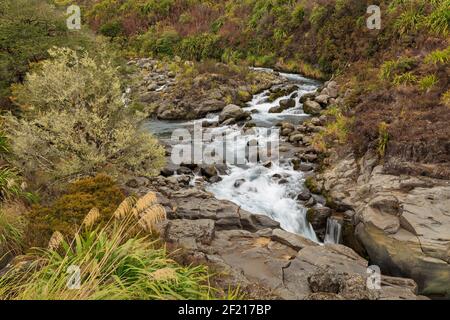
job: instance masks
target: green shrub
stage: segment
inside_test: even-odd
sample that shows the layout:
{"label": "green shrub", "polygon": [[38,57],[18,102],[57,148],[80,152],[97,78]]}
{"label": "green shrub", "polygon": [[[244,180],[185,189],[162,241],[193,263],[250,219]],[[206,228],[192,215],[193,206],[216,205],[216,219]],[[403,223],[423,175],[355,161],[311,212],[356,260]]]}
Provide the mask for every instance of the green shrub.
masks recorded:
{"label": "green shrub", "polygon": [[177,48],[176,54],[186,60],[192,60],[201,61],[207,59],[220,59],[224,52],[220,45],[220,37],[216,35],[208,34],[204,33],[204,34],[195,35],[183,39]]}
{"label": "green shrub", "polygon": [[122,202],[125,196],[113,179],[104,175],[98,175],[93,178],[87,178],[79,180],[70,184],[67,189],[62,195],[49,205],[35,205],[27,217],[29,222],[26,239],[26,242],[29,247],[37,246],[42,247],[46,246],[52,234],[57,231],[67,236],[73,236],[81,224],[84,218],[93,207],[97,208],[100,212],[99,222],[104,223],[108,222],[117,206]]}
{"label": "green shrub", "polygon": [[23,113],[21,119],[11,115],[5,117],[5,131],[10,142],[11,150],[15,155],[13,164],[20,167],[27,179],[43,185],[52,180],[70,179],[74,177],[105,171],[113,175],[130,171],[145,175],[157,174],[164,161],[164,150],[152,135],[139,129],[139,124],[145,115],[136,115],[129,109],[125,109],[121,98],[122,94],[118,71],[106,53],[93,60],[88,54],[79,55],[71,49],[64,48],[50,50],[51,60],[42,61],[32,73],[28,74],[24,83],[14,87],[15,101],[21,106]]}
{"label": "green shrub", "polygon": [[118,21],[110,21],[112,22],[108,22],[101,26],[99,31],[100,31],[101,34],[107,37],[113,38],[117,37],[123,33],[121,32],[123,32],[121,23]]}
{"label": "green shrub", "polygon": [[309,20],[312,25],[317,28],[318,27],[321,25],[325,18],[327,13],[327,11],[326,7],[320,5],[316,5],[313,9],[310,15]]}
{"label": "green shrub", "polygon": [[26,72],[28,71],[30,62],[35,62],[48,57],[47,50],[56,45],[62,45],[73,48],[82,47],[89,49],[95,41],[83,30],[79,32],[72,32],[67,29],[65,18],[63,14],[57,10],[46,1],[40,0],[0,0],[0,105],[5,104],[10,94],[9,88],[12,83],[21,81]]}
{"label": "green shrub", "polygon": [[9,151],[8,146],[7,139],[4,133],[0,131],[0,155],[3,154],[8,153]]}

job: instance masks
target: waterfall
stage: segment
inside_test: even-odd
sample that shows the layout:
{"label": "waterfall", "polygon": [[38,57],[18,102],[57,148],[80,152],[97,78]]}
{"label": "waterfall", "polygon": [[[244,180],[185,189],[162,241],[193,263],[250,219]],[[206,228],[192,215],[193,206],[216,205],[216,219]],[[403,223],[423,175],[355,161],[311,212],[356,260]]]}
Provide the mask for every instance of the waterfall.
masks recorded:
{"label": "waterfall", "polygon": [[326,233],[324,241],[325,244],[338,244],[341,242],[342,230],[342,226],[340,221],[332,217],[330,217],[327,221]]}

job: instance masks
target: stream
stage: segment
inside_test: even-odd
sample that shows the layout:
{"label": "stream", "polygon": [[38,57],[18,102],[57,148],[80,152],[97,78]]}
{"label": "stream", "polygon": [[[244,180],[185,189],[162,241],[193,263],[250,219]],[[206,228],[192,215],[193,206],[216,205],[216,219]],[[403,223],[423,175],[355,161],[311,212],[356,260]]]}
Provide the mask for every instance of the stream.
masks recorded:
{"label": "stream", "polygon": [[[304,189],[305,176],[303,172],[294,170],[290,161],[281,157],[279,161],[272,162],[268,165],[262,162],[252,163],[248,161],[238,164],[234,164],[227,161],[227,170],[220,175],[221,181],[207,184],[206,190],[214,194],[216,198],[233,202],[252,213],[266,215],[279,222],[282,228],[288,231],[301,235],[318,242],[315,232],[307,221],[306,216],[307,209],[295,198]],[[243,135],[242,126],[238,125],[220,126],[209,130],[214,134],[205,141],[208,146],[224,142],[220,137],[226,132],[226,152],[245,152],[249,140],[257,140],[259,145],[262,139],[271,140],[280,139],[277,134],[268,135],[262,135],[262,131],[266,132],[270,128],[274,129],[281,120],[297,125],[310,117],[303,112],[300,97],[307,93],[314,92],[320,86],[319,82],[294,74],[280,73],[280,76],[288,79],[288,84],[298,86],[295,91],[272,102],[268,100],[270,90],[256,94],[243,110],[251,112],[252,122],[257,126],[245,132],[245,139],[238,139]],[[169,121],[149,120],[144,126],[166,144],[174,145],[171,136],[173,131],[181,128],[192,129],[195,123],[214,122],[218,121],[218,114],[212,114],[203,119],[192,121]],[[282,99],[295,98],[295,106],[280,113],[269,113],[269,109],[278,105]],[[335,225],[327,236],[327,242],[333,242],[337,231]],[[272,70],[259,68],[258,72],[273,72]],[[194,177],[193,184],[198,177]]]}

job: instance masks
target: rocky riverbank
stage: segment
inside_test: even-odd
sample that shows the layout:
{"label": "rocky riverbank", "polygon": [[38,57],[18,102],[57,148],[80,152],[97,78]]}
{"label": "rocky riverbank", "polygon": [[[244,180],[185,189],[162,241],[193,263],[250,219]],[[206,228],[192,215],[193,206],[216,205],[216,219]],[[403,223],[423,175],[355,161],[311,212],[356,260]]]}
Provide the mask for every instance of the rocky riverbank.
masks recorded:
{"label": "rocky riverbank", "polygon": [[[168,221],[160,226],[161,237],[173,248],[181,249],[180,259],[189,263],[207,263],[221,274],[219,281],[224,288],[238,285],[252,298],[317,299],[423,299],[418,295],[418,285],[412,280],[382,275],[381,290],[369,290],[367,284],[369,262],[352,249],[341,244],[329,244],[321,245],[297,234],[288,232],[280,228],[280,224],[265,215],[252,214],[230,201],[216,199],[213,194],[206,191],[207,184],[219,182],[227,170],[226,165],[186,165],[170,166],[161,171],[161,176],[152,179],[142,178],[131,179],[127,184],[129,193],[144,194],[150,189],[157,192],[160,203],[164,205],[168,213]],[[301,96],[300,100],[306,111],[314,116],[306,122],[302,121],[298,124],[283,120],[277,124],[281,133],[280,158],[291,163],[295,170],[301,171],[308,180],[309,189],[305,188],[297,195],[297,201],[309,209],[307,215],[320,240],[324,240],[328,221],[336,218],[346,231],[349,219],[356,215],[352,205],[341,201],[331,191],[311,182],[320,180],[326,174],[316,175],[314,170],[323,163],[323,156],[313,145],[314,135],[323,131],[328,117],[320,114],[329,106],[340,102],[337,82],[327,82],[320,92]],[[213,111],[221,111],[216,122],[207,122],[208,126],[221,126],[240,123],[244,134],[255,126],[251,120],[253,110],[247,113],[238,105],[222,105]],[[273,74],[269,77],[264,75],[261,88],[272,87],[267,99],[272,101],[292,93],[292,86]],[[344,232],[344,242],[350,245],[359,253],[367,257],[364,243],[352,232]],[[290,107],[296,96],[279,101],[279,106],[268,112],[277,114]],[[184,114],[188,109],[177,107],[179,116],[188,119],[204,116],[205,112]],[[159,118],[167,110],[164,106],[156,111]],[[171,99],[170,94],[161,93],[159,99]],[[150,71],[152,78],[159,75]],[[269,167],[273,164],[269,162],[263,165]],[[353,246],[349,239],[358,244]],[[179,106],[186,106],[181,100]],[[280,176],[280,181],[287,180]],[[175,80],[173,86],[177,89]]]}
{"label": "rocky riverbank", "polygon": [[[327,164],[324,171],[310,179],[308,185],[312,192],[325,196],[330,210],[322,211],[310,211],[308,217],[316,231],[322,232],[326,219],[333,218],[338,220],[343,229],[343,242],[358,251],[360,255],[367,257],[374,264],[379,266],[384,273],[395,276],[409,277],[417,281],[420,293],[432,296],[450,296],[450,181],[420,175],[420,164],[411,170],[415,175],[395,175],[383,164],[383,160],[379,154],[370,150],[359,160],[351,151],[331,150],[328,158],[322,162]],[[305,99],[305,110],[317,115],[323,106],[339,103],[341,98],[334,92],[330,95],[330,83],[321,91]],[[314,127],[311,131],[322,131],[323,128]],[[311,124],[320,120],[313,117]]]}

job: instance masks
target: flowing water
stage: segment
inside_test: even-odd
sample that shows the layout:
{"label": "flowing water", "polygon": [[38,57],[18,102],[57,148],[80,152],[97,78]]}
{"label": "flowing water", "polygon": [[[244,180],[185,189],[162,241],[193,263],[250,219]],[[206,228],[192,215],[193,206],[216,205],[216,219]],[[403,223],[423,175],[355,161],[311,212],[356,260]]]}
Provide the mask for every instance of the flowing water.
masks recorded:
{"label": "flowing water", "polygon": [[[306,219],[306,209],[295,199],[304,187],[304,174],[299,171],[295,171],[289,161],[281,160],[268,166],[263,163],[251,163],[247,161],[238,165],[228,163],[227,173],[221,176],[221,181],[207,186],[207,190],[211,192],[219,199],[232,201],[248,211],[257,214],[264,214],[269,216],[280,223],[283,229],[300,234],[313,240],[317,241],[316,235]],[[252,112],[252,122],[259,127],[245,132],[245,139],[237,139],[243,135],[240,125],[224,126],[212,129],[213,136],[206,143],[211,145],[224,143],[222,133],[226,133],[226,152],[236,153],[242,152],[248,145],[248,141],[254,139],[261,143],[261,139],[270,140],[280,139],[277,134],[261,135],[264,128],[275,128],[276,123],[283,121],[288,121],[296,125],[309,117],[303,111],[299,100],[302,95],[316,90],[320,84],[314,81],[295,74],[288,74],[282,73],[281,76],[289,80],[290,84],[295,84],[298,88],[295,92],[271,102],[267,99],[270,94],[270,89],[254,96],[252,100],[244,110]],[[186,128],[193,127],[195,121],[168,122],[151,120],[147,124],[149,129],[168,144],[173,129]],[[279,105],[280,100],[295,97],[296,106],[277,114],[269,113],[269,109]],[[211,115],[198,121],[217,121],[219,115]],[[259,69],[260,72],[273,72],[267,69]]]}

